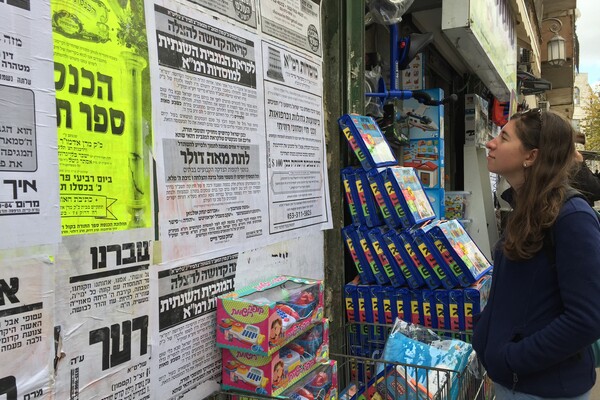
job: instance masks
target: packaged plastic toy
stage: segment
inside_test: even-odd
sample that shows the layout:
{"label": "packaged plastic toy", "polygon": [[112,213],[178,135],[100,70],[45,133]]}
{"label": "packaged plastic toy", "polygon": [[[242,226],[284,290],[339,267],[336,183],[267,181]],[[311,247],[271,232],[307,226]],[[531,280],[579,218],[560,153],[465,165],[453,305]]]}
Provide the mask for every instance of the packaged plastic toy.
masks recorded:
{"label": "packaged plastic toy", "polygon": [[356,173],[356,168],[349,167],[342,169],[341,174],[342,183],[344,188],[346,202],[351,217],[353,225],[358,225],[364,223],[364,219],[361,219],[361,215],[358,209],[359,206],[356,201],[356,196],[354,196],[352,188],[355,187]]}
{"label": "packaged plastic toy", "polygon": [[358,169],[356,173],[355,182],[355,186],[354,188],[358,197],[358,201],[360,205],[358,211],[362,213],[362,217],[364,220],[364,224],[370,228],[384,224],[384,221],[379,208],[372,192],[367,174],[364,170]]}
{"label": "packaged plastic toy", "polygon": [[375,277],[368,262],[367,261],[362,250],[360,241],[356,231],[356,227],[350,225],[342,228],[342,235],[344,239],[344,242],[353,261],[362,283],[372,283],[376,282]]}
{"label": "packaged plastic toy", "polygon": [[459,269],[453,272],[459,273],[458,278],[461,285],[466,287],[475,282],[490,270],[492,266],[485,256],[477,246],[458,220],[449,220],[440,223],[433,227],[428,232],[433,241],[439,240],[448,251],[449,255],[453,258]]}
{"label": "packaged plastic toy", "polygon": [[411,225],[402,207],[397,198],[392,198],[388,191],[392,187],[386,187],[388,169],[373,169],[367,173],[372,192],[380,209],[382,215],[387,226],[391,228],[406,229],[410,227]]}
{"label": "packaged plastic toy", "polygon": [[320,365],[312,372],[300,380],[295,384],[281,394],[280,397],[296,400],[333,400],[337,398],[338,387],[337,376],[337,363],[333,359],[328,362]]}
{"label": "packaged plastic toy", "polygon": [[356,232],[360,245],[359,251],[362,251],[362,255],[364,256],[366,261],[374,275],[375,279],[378,284],[389,284],[389,279],[382,269],[380,268],[380,264],[375,250],[372,245],[368,235],[369,228],[365,226],[359,226],[356,230]]}
{"label": "packaged plastic toy", "polygon": [[459,286],[459,274],[455,272],[457,266],[453,259],[448,252],[444,245],[439,239],[435,238],[428,234],[430,230],[435,228],[440,222],[438,219],[416,229],[412,233],[418,246],[427,262],[442,284],[443,288],[450,289]]}
{"label": "packaged plastic toy", "polygon": [[232,349],[237,349],[262,355],[270,355],[309,328],[311,324],[321,320],[323,316],[323,281],[287,276],[276,276],[266,281],[255,284],[227,294],[217,298],[217,346]]}
{"label": "packaged plastic toy", "polygon": [[376,261],[380,270],[384,271],[392,286],[397,287],[403,286],[406,282],[400,268],[390,252],[384,238],[384,235],[387,229],[383,227],[377,227],[368,231],[368,238],[376,256]]}
{"label": "packaged plastic toy", "polygon": [[366,171],[375,168],[383,167],[397,164],[397,160],[393,153],[391,148],[385,137],[372,117],[356,115],[346,114],[338,119],[338,123],[344,134],[351,148]]}
{"label": "packaged plastic toy", "polygon": [[412,257],[408,253],[402,241],[398,236],[398,233],[394,230],[388,230],[383,236],[385,243],[397,266],[401,272],[406,282],[410,288],[417,288],[422,286],[425,282],[419,276],[417,268],[414,264]]}
{"label": "packaged plastic toy", "polygon": [[396,211],[400,206],[403,214],[407,220],[405,227],[410,228],[435,218],[436,216],[425,191],[414,169],[409,167],[404,167],[397,166],[388,168],[385,177],[385,183],[386,191]]}
{"label": "packaged plastic toy", "polygon": [[236,389],[271,396],[278,396],[296,382],[316,368],[323,362],[328,360],[329,346],[329,332],[327,320],[323,319],[320,323],[311,326],[309,330],[271,355],[260,355],[238,350],[223,349],[222,386],[225,389]]}

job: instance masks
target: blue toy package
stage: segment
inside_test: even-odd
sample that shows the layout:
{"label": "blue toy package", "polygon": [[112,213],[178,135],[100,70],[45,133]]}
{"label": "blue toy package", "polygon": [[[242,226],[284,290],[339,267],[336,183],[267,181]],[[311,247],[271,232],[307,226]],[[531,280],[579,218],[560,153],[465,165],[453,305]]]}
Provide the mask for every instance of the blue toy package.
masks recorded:
{"label": "blue toy package", "polygon": [[418,269],[427,286],[431,289],[436,289],[442,285],[441,281],[436,274],[431,263],[435,261],[428,251],[426,247],[418,237],[409,232],[405,231],[400,234],[400,236],[404,241],[410,245],[419,262]]}
{"label": "blue toy package", "polygon": [[411,321],[412,317],[411,312],[411,290],[404,288],[397,288],[395,297],[396,299],[396,312],[399,319],[407,321]]}
{"label": "blue toy package", "polygon": [[356,250],[361,251],[367,264],[371,269],[377,283],[380,284],[386,284],[390,283],[389,279],[381,269],[378,263],[378,259],[373,248],[369,239],[368,234],[369,228],[365,226],[359,226],[356,230],[356,235],[360,244],[360,248]]}
{"label": "blue toy package", "polygon": [[451,329],[450,324],[450,315],[449,298],[449,294],[448,290],[444,289],[437,289],[432,292],[433,297],[433,301],[435,309],[435,328],[447,330]]}
{"label": "blue toy package", "polygon": [[357,287],[356,283],[351,282],[345,285],[344,288],[346,314],[348,322],[352,323],[357,321],[356,316],[356,310],[354,302],[356,298]]}
{"label": "blue toy package", "polygon": [[375,285],[377,286],[372,286],[372,291],[375,296],[377,300],[378,306],[378,319],[379,323],[384,324],[392,324],[398,316],[396,306],[396,290],[392,287]]}
{"label": "blue toy package", "polygon": [[338,119],[338,123],[351,148],[359,160],[363,168],[367,171],[373,169],[397,164],[397,160],[393,153],[391,148],[385,137],[377,124],[372,117],[357,115],[346,114]]}
{"label": "blue toy package", "polygon": [[371,190],[386,225],[391,228],[399,228],[404,229],[408,221],[403,214],[402,208],[395,209],[387,193],[385,186],[385,179],[386,169],[375,169],[368,172],[367,175]]}
{"label": "blue toy package", "polygon": [[346,201],[351,218],[354,225],[359,225],[364,222],[364,216],[359,211],[360,204],[358,202],[358,196],[354,195],[352,188],[355,187],[356,173],[356,168],[351,167],[347,167],[341,170],[341,177],[344,189]]}
{"label": "blue toy package", "polygon": [[420,304],[420,308],[422,312],[423,316],[422,316],[423,326],[429,328],[433,328],[433,318],[434,310],[432,310],[432,295],[433,291],[428,289],[422,289],[420,298],[419,296]]}
{"label": "blue toy package", "polygon": [[407,284],[411,288],[418,288],[425,284],[424,283],[411,257],[408,253],[400,237],[398,237],[398,232],[392,229],[388,231],[383,235],[385,243],[397,266],[400,270]]}
{"label": "blue toy package", "polygon": [[342,235],[346,246],[354,263],[360,278],[363,283],[375,283],[375,278],[370,267],[365,258],[361,250],[361,245],[357,235],[355,227],[351,225],[349,225],[342,228]]}
{"label": "blue toy package", "polygon": [[410,319],[405,321],[420,325],[424,325],[424,318],[422,298],[422,289],[413,289],[408,292],[410,309]]}
{"label": "blue toy package", "polygon": [[[468,333],[473,330],[473,316],[481,312],[487,303],[491,286],[491,274],[486,274],[471,286],[464,289],[463,298],[463,302],[465,325],[465,329]],[[468,334],[465,340],[469,342],[472,336]]]}
{"label": "blue toy package", "polygon": [[492,266],[485,256],[477,246],[458,220],[448,220],[438,224],[429,231],[429,234],[433,240],[440,240],[444,245],[461,270],[464,276],[460,281],[461,285],[465,287],[470,285],[475,282],[485,274],[491,270]]}
{"label": "blue toy package", "polygon": [[456,264],[448,254],[440,240],[435,240],[427,233],[432,229],[441,221],[435,220],[412,231],[413,236],[424,257],[444,288],[449,289],[459,286],[459,279],[452,270],[453,266],[456,270]]}
{"label": "blue toy package", "polygon": [[352,188],[358,198],[360,206],[358,212],[362,214],[362,219],[364,219],[364,224],[369,227],[381,226],[384,222],[379,206],[377,204],[371,189],[367,174],[364,170],[358,169],[356,173],[354,184]]}
{"label": "blue toy package", "polygon": [[453,289],[448,291],[449,295],[449,306],[450,316],[449,320],[450,324],[450,331],[457,331],[456,333],[452,332],[452,336],[456,338],[460,338],[464,336],[457,332],[460,331],[464,331],[465,327],[464,308],[464,289]]}
{"label": "blue toy package", "polygon": [[379,268],[384,271],[392,286],[397,287],[405,285],[406,281],[401,271],[394,258],[390,252],[385,242],[384,235],[387,229],[383,227],[377,227],[368,231],[368,237],[377,257],[376,259],[378,263]]}
{"label": "blue toy package", "polygon": [[409,167],[404,167],[396,166],[387,168],[387,172],[385,175],[385,185],[389,198],[396,209],[398,204],[403,212],[405,221],[404,225],[407,229],[430,220],[434,219],[436,215],[421,183],[414,169]]}
{"label": "blue toy package", "polygon": [[[401,364],[395,368],[396,373],[388,375],[387,391],[389,398],[437,399],[444,393],[449,393],[448,399],[458,400],[460,377],[465,372],[472,350],[471,345],[459,340],[443,340],[438,336],[433,334],[425,328],[397,320],[389,336],[384,349],[383,359]],[[386,371],[385,365],[379,363],[377,372]],[[400,387],[403,392],[412,390],[412,393],[397,393]],[[426,368],[434,368],[444,370],[438,372]]]}

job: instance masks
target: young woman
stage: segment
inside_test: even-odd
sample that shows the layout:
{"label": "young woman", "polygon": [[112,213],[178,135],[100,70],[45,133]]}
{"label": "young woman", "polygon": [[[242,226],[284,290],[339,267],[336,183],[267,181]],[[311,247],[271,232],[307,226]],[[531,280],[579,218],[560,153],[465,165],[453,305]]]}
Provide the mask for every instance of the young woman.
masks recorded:
{"label": "young woman", "polygon": [[512,207],[503,235],[494,250],[494,266],[491,292],[485,310],[476,317],[473,347],[494,383],[497,400],[516,399],[558,399],[581,400],[588,399],[596,378],[593,355],[590,344],[600,337],[600,225],[594,212],[584,199],[577,197],[564,200],[574,159],[573,129],[567,121],[555,113],[533,109],[512,117],[497,137],[487,143],[489,171],[503,176],[512,187],[501,195]]}

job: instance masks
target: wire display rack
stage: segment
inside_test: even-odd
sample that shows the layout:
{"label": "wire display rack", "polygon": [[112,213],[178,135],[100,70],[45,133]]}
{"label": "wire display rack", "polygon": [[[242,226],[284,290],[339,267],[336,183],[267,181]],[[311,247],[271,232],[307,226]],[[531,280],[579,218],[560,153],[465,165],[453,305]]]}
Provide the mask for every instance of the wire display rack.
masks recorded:
{"label": "wire display rack", "polygon": [[[357,399],[394,400],[494,400],[493,387],[476,357],[471,357],[462,371],[437,367],[429,367],[384,360],[380,358],[393,325],[386,325],[363,323],[347,323],[342,327],[342,332],[332,333],[331,340],[342,340],[341,353],[331,353],[330,357],[338,362],[338,380],[340,392],[356,383]],[[463,340],[470,338],[470,332],[435,330],[440,337],[456,338]],[[361,341],[357,345],[357,337]],[[415,377],[419,377],[417,384]]]}
{"label": "wire display rack", "polygon": [[[465,368],[459,370],[402,363],[384,360],[380,358],[393,325],[362,323],[346,323],[338,330],[330,333],[330,342],[341,344],[336,347],[340,352],[330,352],[330,358],[337,361],[339,400],[494,400],[493,385],[475,356],[471,357]],[[216,400],[233,400],[270,399],[273,398],[252,393],[246,393],[231,391],[221,391],[211,397]],[[440,337],[454,338],[468,341],[471,332],[434,330]],[[347,397],[343,397],[343,390],[355,386],[356,391],[347,391]],[[356,338],[360,338],[359,346],[363,354],[358,355]],[[410,378],[416,376],[420,378],[418,384]]]}

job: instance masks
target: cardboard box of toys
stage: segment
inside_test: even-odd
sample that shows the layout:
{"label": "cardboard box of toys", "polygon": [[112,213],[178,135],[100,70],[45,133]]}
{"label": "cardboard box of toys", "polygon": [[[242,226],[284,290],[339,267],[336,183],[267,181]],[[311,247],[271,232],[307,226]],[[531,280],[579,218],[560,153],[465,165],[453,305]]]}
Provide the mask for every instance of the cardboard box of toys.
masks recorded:
{"label": "cardboard box of toys", "polygon": [[218,347],[236,349],[261,355],[271,355],[285,344],[305,331],[314,323],[320,321],[323,316],[323,285],[322,281],[289,276],[276,276],[266,281],[257,283],[227,294],[217,298],[217,332],[216,339]]}
{"label": "cardboard box of toys", "polygon": [[223,349],[222,364],[222,385],[224,389],[236,389],[271,396],[279,395],[313,370],[318,367],[320,363],[328,360],[329,346],[329,334],[328,323],[326,319],[322,319],[320,323],[311,326],[309,330],[287,344],[271,355],[260,355],[238,350]]}

